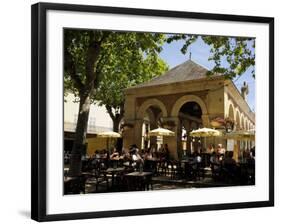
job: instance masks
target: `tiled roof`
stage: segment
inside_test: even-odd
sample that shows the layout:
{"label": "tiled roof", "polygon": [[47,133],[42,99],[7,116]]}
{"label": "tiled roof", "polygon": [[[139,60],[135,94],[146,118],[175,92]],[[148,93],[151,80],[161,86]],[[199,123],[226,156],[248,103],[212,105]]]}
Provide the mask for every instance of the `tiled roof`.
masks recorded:
{"label": "tiled roof", "polygon": [[179,82],[193,80],[199,79],[206,78],[206,74],[208,70],[202,66],[190,60],[187,61],[173,68],[162,75],[156,77],[149,81],[148,82],[137,85],[130,88],[136,88],[152,86],[166,84]]}

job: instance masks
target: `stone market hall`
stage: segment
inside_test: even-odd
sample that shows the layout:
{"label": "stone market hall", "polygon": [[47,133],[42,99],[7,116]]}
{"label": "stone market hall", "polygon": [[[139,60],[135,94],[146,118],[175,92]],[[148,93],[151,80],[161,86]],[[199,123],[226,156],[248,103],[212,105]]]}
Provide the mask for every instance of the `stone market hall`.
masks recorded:
{"label": "stone market hall", "polygon": [[[171,158],[176,159],[181,158],[183,152],[191,152],[192,147],[198,147],[200,139],[193,139],[189,136],[189,132],[202,127],[213,128],[212,121],[219,118],[233,121],[232,130],[249,130],[255,128],[255,115],[251,110],[246,100],[248,89],[246,83],[239,92],[232,80],[225,79],[222,74],[215,74],[211,76],[207,76],[207,69],[191,60],[189,60],[170,70],[164,74],[147,82],[124,90],[125,98],[125,112],[123,128],[123,146],[128,149],[132,144],[136,144],[140,149],[153,146],[160,148],[160,144],[168,144]],[[175,132],[175,136],[153,137],[148,136],[148,131],[160,127],[166,128]],[[240,147],[249,148],[253,146],[254,142],[246,141],[233,141],[232,148],[227,150],[234,150],[234,158],[238,160],[238,154]],[[225,138],[206,138],[207,144],[213,143],[215,144],[222,143],[226,148],[229,144]]]}

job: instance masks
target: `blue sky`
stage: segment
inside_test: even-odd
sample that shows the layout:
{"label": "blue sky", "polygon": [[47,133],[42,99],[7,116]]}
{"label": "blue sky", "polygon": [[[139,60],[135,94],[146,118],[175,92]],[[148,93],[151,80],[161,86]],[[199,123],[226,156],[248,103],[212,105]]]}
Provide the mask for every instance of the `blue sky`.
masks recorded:
{"label": "blue sky", "polygon": [[[189,52],[191,52],[191,59],[195,62],[209,69],[212,69],[214,65],[214,61],[207,61],[210,54],[210,47],[207,45],[200,38],[195,42],[189,46],[188,51],[184,56],[180,50],[184,43],[184,41],[175,41],[170,44],[166,44],[163,46],[163,50],[160,54],[160,57],[169,65],[170,69],[188,60],[189,58]],[[234,78],[234,83],[240,91],[242,85],[245,80],[248,84],[249,88],[249,93],[247,99],[248,104],[253,111],[255,108],[255,80],[252,76],[250,68],[239,77]]]}

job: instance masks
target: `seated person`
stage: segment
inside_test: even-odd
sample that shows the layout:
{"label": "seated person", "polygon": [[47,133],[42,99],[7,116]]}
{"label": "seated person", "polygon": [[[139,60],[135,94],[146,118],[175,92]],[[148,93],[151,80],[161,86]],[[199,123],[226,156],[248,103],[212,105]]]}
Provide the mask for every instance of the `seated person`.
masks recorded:
{"label": "seated person", "polygon": [[226,153],[225,158],[223,162],[224,166],[225,164],[230,165],[236,165],[236,162],[233,158],[233,151],[229,151],[227,152]]}
{"label": "seated person", "polygon": [[169,151],[168,144],[165,144],[162,153],[163,151],[163,155],[166,161],[169,160]]}
{"label": "seated person", "polygon": [[133,160],[132,166],[136,167],[140,167],[138,166],[143,165],[144,162],[142,158],[139,153],[139,149],[134,145],[136,147],[132,147],[131,151],[132,157],[132,162]]}
{"label": "seated person", "polygon": [[227,153],[226,151],[225,157],[223,161],[223,165],[224,169],[225,169],[230,173],[228,174],[235,175],[236,175],[237,171],[237,164],[235,160],[233,158],[233,151],[228,151]]}
{"label": "seated person", "polygon": [[94,157],[97,159],[100,159],[101,157],[100,150],[96,150],[95,153]]}
{"label": "seated person", "polygon": [[113,160],[118,160],[119,158],[119,154],[115,147],[114,146],[113,152],[110,156],[110,159]]}
{"label": "seated person", "polygon": [[153,156],[151,152],[151,151],[150,147],[149,149],[147,149],[144,155],[144,159],[147,160],[149,160],[153,158]]}
{"label": "seated person", "polygon": [[222,144],[218,144],[217,151],[220,156],[220,160],[222,160],[224,157],[226,150],[223,146]]}

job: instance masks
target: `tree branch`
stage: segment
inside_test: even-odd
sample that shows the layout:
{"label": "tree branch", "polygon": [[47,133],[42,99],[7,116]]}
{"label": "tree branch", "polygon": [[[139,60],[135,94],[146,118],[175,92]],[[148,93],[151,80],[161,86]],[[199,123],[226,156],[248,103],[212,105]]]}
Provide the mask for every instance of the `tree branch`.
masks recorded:
{"label": "tree branch", "polygon": [[66,48],[65,51],[64,58],[65,56],[64,64],[64,68],[65,72],[67,72],[73,81],[74,87],[78,90],[82,90],[80,89],[84,88],[84,84],[83,84],[81,79],[80,78],[77,74],[76,68],[75,64],[71,58],[71,56],[67,50]]}
{"label": "tree branch", "polygon": [[115,115],[113,114],[112,109],[109,105],[105,105],[106,109],[112,120],[116,119],[115,118]]}
{"label": "tree branch", "polygon": [[87,52],[86,65],[86,77],[87,89],[92,89],[92,87],[97,88],[97,84],[94,82],[98,81],[98,77],[96,77],[102,73],[100,73],[99,62],[104,58],[99,58],[102,46],[102,43],[110,36],[110,32],[105,32],[104,30],[102,37],[101,36],[100,40],[95,40],[95,38],[93,38],[91,43],[90,44]]}

